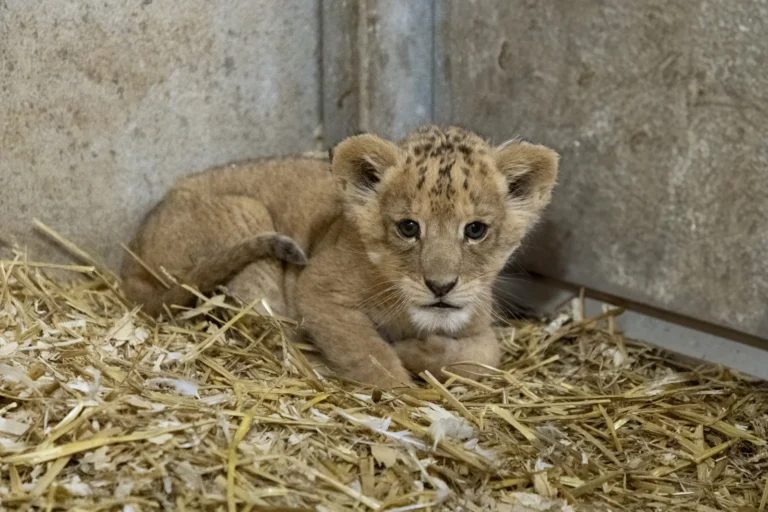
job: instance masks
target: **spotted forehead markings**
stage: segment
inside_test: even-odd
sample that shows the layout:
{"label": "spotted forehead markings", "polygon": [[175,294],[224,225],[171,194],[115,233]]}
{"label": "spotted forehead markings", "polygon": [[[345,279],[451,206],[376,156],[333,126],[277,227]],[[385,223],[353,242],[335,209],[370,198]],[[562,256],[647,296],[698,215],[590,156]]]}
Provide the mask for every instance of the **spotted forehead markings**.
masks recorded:
{"label": "spotted forehead markings", "polygon": [[456,192],[452,184],[451,170],[456,160],[449,155],[442,154],[439,159],[438,166],[437,175],[432,188],[430,189],[430,193],[436,196],[444,195],[450,200]]}
{"label": "spotted forehead markings", "polygon": [[419,174],[419,179],[417,185],[417,189],[420,190],[423,186],[425,182],[426,178],[426,173],[427,169],[426,165],[421,165],[418,170]]}
{"label": "spotted forehead markings", "polygon": [[[470,190],[470,174],[474,174],[475,170],[481,175],[486,177],[489,173],[489,169],[482,159],[487,153],[482,147],[474,148],[471,138],[461,131],[453,129],[443,130],[436,127],[428,127],[418,131],[411,147],[411,154],[407,155],[406,163],[410,166],[415,159],[414,169],[418,168],[417,190],[421,190],[425,185],[429,160],[438,159],[438,169],[434,184],[429,190],[431,198],[431,203],[435,204],[437,199],[443,196],[450,200],[457,193],[452,181],[461,179],[461,175],[451,176],[451,170],[456,164],[457,156],[463,160],[461,168],[464,177],[461,185],[464,190]],[[479,157],[482,161],[476,162],[475,157]]]}

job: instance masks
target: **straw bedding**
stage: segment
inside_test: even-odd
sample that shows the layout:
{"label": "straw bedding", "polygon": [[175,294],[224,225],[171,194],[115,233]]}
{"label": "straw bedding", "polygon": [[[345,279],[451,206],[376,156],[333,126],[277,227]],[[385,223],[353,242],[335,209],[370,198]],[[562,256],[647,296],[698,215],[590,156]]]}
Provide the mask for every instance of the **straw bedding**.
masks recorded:
{"label": "straw bedding", "polygon": [[576,510],[765,511],[768,498],[768,387],[722,369],[688,364],[613,332],[613,310],[596,319],[578,320],[566,315],[549,324],[521,323],[497,328],[507,355],[495,376],[480,379],[452,378],[444,387],[427,374],[422,385],[389,393],[359,388],[315,373],[310,364],[311,348],[290,343],[291,322],[259,316],[219,295],[181,312],[172,321],[156,323],[125,303],[112,276],[92,266],[66,268],[88,278],[71,284],[45,276],[52,265],[33,265],[18,258],[0,265],[0,508],[58,510],[369,510],[558,511]]}

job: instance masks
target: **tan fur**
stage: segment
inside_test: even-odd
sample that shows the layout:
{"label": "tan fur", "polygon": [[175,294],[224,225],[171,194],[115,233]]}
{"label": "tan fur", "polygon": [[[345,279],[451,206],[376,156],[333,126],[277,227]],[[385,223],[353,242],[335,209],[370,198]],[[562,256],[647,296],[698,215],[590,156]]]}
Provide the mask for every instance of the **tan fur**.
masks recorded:
{"label": "tan fur", "polygon": [[194,297],[179,285],[188,283],[206,294],[219,285],[226,284],[232,293],[247,302],[263,297],[278,314],[287,315],[293,314],[286,300],[286,283],[295,282],[297,269],[306,264],[306,257],[327,225],[339,214],[334,197],[331,174],[327,162],[311,159],[284,159],[238,163],[208,170],[181,180],[147,216],[129,247],[157,274],[170,276],[179,282],[168,289],[130,255],[125,257],[122,271],[125,293],[152,315],[160,315],[166,306],[190,303]]}
{"label": "tan fur", "polygon": [[[411,375],[427,370],[441,378],[441,368],[469,361],[493,366],[499,363],[500,348],[491,329],[491,288],[496,276],[549,201],[557,173],[557,154],[548,148],[517,141],[494,148],[475,135],[460,129],[427,126],[397,144],[366,134],[349,137],[334,148],[332,170],[314,159],[283,160],[245,164],[205,172],[181,182],[149,217],[132,246],[154,268],[162,267],[182,279],[234,247],[265,233],[279,233],[295,241],[308,257],[308,266],[277,264],[277,258],[288,260],[284,238],[268,258],[263,251],[243,271],[228,257],[215,277],[226,274],[230,285],[239,284],[251,298],[263,294],[303,322],[303,333],[320,348],[328,363],[345,378],[386,388],[408,383]],[[128,293],[140,303],[151,304],[161,287],[142,267],[128,259],[125,272]],[[438,299],[425,283],[447,283],[456,280],[456,285],[442,299],[455,308],[428,307]],[[399,234],[396,224],[405,218],[417,221],[422,230],[419,239],[407,239]],[[464,237],[464,225],[480,220],[490,226],[481,241]]]}

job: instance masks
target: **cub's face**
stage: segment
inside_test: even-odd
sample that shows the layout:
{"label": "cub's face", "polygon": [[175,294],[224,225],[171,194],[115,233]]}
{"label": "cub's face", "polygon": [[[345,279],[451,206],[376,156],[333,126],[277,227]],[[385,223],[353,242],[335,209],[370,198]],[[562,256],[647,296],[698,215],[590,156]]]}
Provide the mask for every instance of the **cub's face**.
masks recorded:
{"label": "cub's face", "polygon": [[432,331],[452,332],[460,329],[479,308],[490,308],[492,283],[525,234],[537,219],[549,200],[557,175],[557,153],[547,148],[519,141],[493,148],[476,135],[458,128],[443,129],[427,126],[410,135],[398,145],[368,134],[351,137],[341,142],[334,151],[332,167],[340,185],[347,217],[358,231],[368,258],[377,271],[376,281],[394,294],[417,328]]}

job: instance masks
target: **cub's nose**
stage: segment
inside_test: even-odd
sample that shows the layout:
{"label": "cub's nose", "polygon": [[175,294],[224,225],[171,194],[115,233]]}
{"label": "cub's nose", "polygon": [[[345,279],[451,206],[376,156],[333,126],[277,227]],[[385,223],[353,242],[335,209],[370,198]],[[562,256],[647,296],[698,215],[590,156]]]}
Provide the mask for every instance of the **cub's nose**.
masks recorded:
{"label": "cub's nose", "polygon": [[457,282],[457,278],[452,281],[448,282],[440,282],[432,280],[425,280],[425,283],[428,289],[432,291],[437,297],[442,297],[449,293],[455,286]]}

